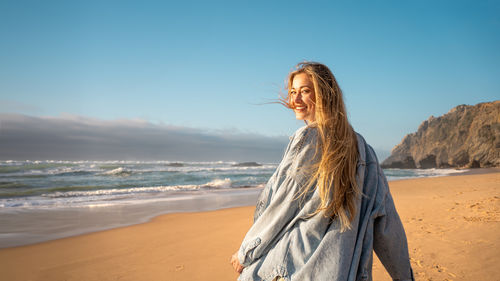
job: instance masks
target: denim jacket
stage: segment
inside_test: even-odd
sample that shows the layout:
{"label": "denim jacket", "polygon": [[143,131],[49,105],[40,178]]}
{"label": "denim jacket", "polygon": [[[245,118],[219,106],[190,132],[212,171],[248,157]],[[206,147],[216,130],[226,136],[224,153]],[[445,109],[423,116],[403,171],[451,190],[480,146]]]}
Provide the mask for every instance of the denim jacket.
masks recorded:
{"label": "denim jacket", "polygon": [[292,136],[281,162],[260,195],[257,204],[254,216],[254,223],[247,233],[238,252],[239,262],[245,267],[238,279],[239,281],[256,280],[272,281],[277,275],[287,280],[314,281],[333,280],[372,280],[372,263],[374,250],[393,280],[409,281],[414,280],[409,260],[407,242],[403,226],[397,213],[384,175],[373,150],[360,135],[357,135],[359,155],[356,178],[363,195],[358,197],[356,203],[356,213],[350,230],[340,232],[340,224],[337,219],[332,220],[325,217],[322,212],[310,217],[321,201],[317,190],[308,194],[304,200],[297,199],[297,193],[309,181],[310,172],[303,168],[315,160],[315,146],[317,142],[317,128],[306,126],[301,128]]}

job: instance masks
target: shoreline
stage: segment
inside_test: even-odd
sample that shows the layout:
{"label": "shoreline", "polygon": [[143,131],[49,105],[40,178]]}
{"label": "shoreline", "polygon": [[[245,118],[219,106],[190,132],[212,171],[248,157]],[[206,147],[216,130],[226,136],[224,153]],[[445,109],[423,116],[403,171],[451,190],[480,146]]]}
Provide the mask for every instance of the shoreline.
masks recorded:
{"label": "shoreline", "polygon": [[[254,206],[221,209],[214,211],[165,214],[155,217],[148,222],[23,246],[0,249],[0,270],[6,280],[148,280],[175,280],[235,280],[237,276],[228,264],[230,255],[235,251],[252,222]],[[389,183],[397,208],[407,234],[411,261],[416,280],[485,280],[500,273],[498,253],[500,246],[498,234],[500,230],[500,173],[495,173],[413,179],[394,181]],[[374,257],[373,280],[390,280],[379,261]]]}
{"label": "shoreline", "polygon": [[[450,174],[450,176],[470,175],[476,175],[492,173],[499,173],[500,171],[500,167],[489,167],[487,168],[473,168],[463,169],[467,171],[465,171],[461,173],[458,173]],[[456,169],[459,170],[461,169]]]}
{"label": "shoreline", "polygon": [[146,223],[159,216],[178,213],[190,213],[203,212],[228,208],[254,205],[262,188],[256,187],[213,190],[203,192],[183,192],[174,196],[157,199],[152,201],[136,202],[129,204],[121,204],[110,206],[82,207],[54,209],[15,210],[0,213],[0,223],[3,227],[0,231],[0,250],[15,247],[31,245],[48,242],[59,239],[69,238],[87,234]]}
{"label": "shoreline", "polygon": [[[188,213],[209,211],[235,207],[254,206],[262,187],[241,187],[243,188],[211,190],[204,192],[181,192],[170,197],[130,204],[121,204],[110,206],[80,207],[55,209],[33,209],[9,211],[0,213],[0,225],[5,226],[0,231],[0,249],[30,245],[102,231],[146,223],[159,216],[175,213]],[[416,179],[488,174],[493,173],[500,173],[500,166],[491,168],[478,168],[456,173],[451,173],[445,176],[422,177],[392,180],[388,183]],[[5,231],[8,227],[9,231]]]}

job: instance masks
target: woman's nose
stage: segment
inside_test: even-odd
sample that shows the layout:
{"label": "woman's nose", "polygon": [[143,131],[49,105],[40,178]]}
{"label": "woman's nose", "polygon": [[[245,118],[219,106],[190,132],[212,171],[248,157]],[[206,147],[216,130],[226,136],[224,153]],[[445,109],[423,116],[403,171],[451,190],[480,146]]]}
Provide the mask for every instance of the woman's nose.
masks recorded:
{"label": "woman's nose", "polygon": [[297,93],[293,98],[294,103],[301,102],[302,100],[301,94],[299,93]]}

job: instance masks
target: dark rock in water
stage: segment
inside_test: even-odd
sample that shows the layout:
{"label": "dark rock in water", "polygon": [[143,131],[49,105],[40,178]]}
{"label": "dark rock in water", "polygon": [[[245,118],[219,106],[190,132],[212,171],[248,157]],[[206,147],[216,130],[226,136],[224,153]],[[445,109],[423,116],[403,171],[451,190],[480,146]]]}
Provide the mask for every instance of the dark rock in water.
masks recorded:
{"label": "dark rock in water", "polygon": [[436,118],[432,116],[421,124],[416,132],[405,136],[401,142],[392,151],[390,156],[380,164],[385,168],[451,168],[455,167],[465,168],[496,167],[500,166],[500,101],[481,103],[473,106],[465,105],[460,105],[452,109],[444,115]]}
{"label": "dark rock in water", "polygon": [[262,166],[262,165],[256,162],[244,162],[235,164],[231,165],[234,167],[255,167]]}
{"label": "dark rock in water", "polygon": [[401,159],[396,159],[388,164],[384,164],[387,162],[385,160],[382,164],[383,169],[384,168],[392,168],[411,169],[415,169],[416,167],[415,163],[412,157],[410,156],[405,157],[407,158]]}
{"label": "dark rock in water", "polygon": [[184,167],[184,164],[175,162],[176,163],[170,163],[166,164],[166,166],[173,167]]}

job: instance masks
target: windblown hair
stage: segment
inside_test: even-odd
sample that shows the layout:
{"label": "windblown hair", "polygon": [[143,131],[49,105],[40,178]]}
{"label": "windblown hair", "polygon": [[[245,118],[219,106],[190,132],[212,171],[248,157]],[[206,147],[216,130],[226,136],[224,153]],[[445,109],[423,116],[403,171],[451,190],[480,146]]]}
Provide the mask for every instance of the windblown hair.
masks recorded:
{"label": "windblown hair", "polygon": [[294,108],[290,93],[294,77],[298,74],[305,73],[311,78],[314,87],[315,99],[315,124],[309,124],[318,128],[318,142],[316,146],[316,154],[318,161],[310,166],[312,175],[307,185],[302,190],[299,196],[304,196],[317,188],[322,202],[313,215],[325,210],[324,215],[333,219],[337,218],[341,225],[341,232],[351,228],[351,224],[355,217],[356,205],[356,198],[360,193],[356,181],[356,172],[358,157],[357,137],[348,120],[341,90],[334,76],[328,67],[322,64],[314,62],[303,62],[296,65],[296,70],[291,72],[287,79],[287,85],[288,95],[280,101],[290,109]]}

